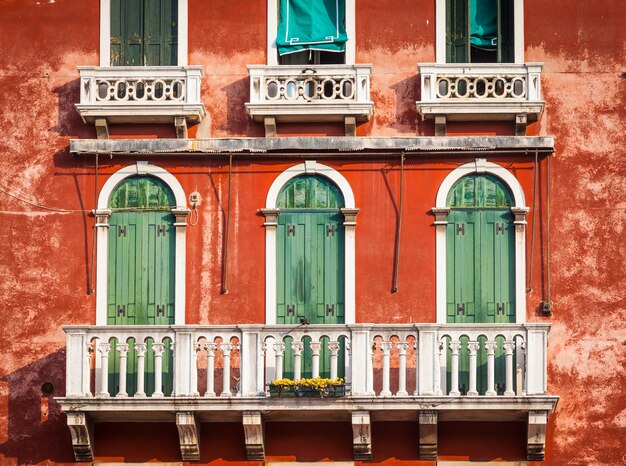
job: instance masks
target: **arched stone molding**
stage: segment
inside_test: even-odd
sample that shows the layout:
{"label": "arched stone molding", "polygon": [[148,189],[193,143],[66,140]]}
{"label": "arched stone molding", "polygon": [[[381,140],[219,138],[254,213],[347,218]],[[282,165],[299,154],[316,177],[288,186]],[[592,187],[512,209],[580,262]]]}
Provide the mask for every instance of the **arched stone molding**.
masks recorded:
{"label": "arched stone molding", "polygon": [[515,205],[510,209],[514,215],[515,233],[515,279],[516,323],[524,323],[526,319],[526,295],[525,290],[526,256],[526,222],[525,217],[529,210],[526,206],[524,192],[517,178],[510,172],[501,166],[482,159],[476,159],[475,161],[462,165],[451,172],[441,184],[436,197],[436,204],[432,211],[435,215],[436,241],[436,295],[437,323],[446,324],[446,238],[447,216],[450,210],[446,205],[447,196],[450,190],[458,180],[465,176],[473,174],[489,174],[497,177],[506,183],[513,195]]}
{"label": "arched stone molding", "polygon": [[177,204],[170,210],[175,217],[174,227],[176,228],[175,249],[175,325],[181,325],[185,323],[185,305],[186,235],[187,217],[190,211],[186,206],[186,197],[183,189],[176,177],[163,168],[139,160],[135,165],[130,165],[119,170],[106,181],[100,192],[95,212],[96,218],[96,241],[97,247],[96,268],[96,325],[106,325],[107,320],[108,272],[108,238],[109,218],[112,212],[109,208],[109,200],[114,189],[127,178],[133,176],[152,176],[160,179],[172,190]]}
{"label": "arched stone molding", "polygon": [[340,210],[344,216],[345,240],[345,267],[344,274],[345,324],[355,324],[355,238],[356,216],[360,210],[355,207],[355,198],[350,185],[343,175],[332,168],[314,161],[305,161],[304,163],[293,166],[284,171],[275,179],[270,188],[266,200],[266,206],[260,211],[265,215],[266,243],[266,324],[271,325],[276,323],[276,239],[277,219],[280,212],[276,205],[279,193],[283,186],[293,178],[302,175],[321,175],[331,180],[341,191],[344,198],[345,207]]}

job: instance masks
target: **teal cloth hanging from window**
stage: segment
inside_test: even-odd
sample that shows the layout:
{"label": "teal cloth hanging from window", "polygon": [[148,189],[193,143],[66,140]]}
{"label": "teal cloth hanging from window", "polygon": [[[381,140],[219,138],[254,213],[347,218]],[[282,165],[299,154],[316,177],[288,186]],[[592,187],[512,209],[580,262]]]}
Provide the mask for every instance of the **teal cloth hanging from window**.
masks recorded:
{"label": "teal cloth hanging from window", "polygon": [[498,14],[497,7],[497,0],[470,0],[470,41],[471,45],[482,48],[492,50],[497,49],[498,32],[497,19]]}
{"label": "teal cloth hanging from window", "polygon": [[280,16],[277,35],[277,44],[279,55],[285,55],[305,50],[316,50],[334,52],[344,52],[347,39],[345,28],[345,0],[280,0],[279,15]]}

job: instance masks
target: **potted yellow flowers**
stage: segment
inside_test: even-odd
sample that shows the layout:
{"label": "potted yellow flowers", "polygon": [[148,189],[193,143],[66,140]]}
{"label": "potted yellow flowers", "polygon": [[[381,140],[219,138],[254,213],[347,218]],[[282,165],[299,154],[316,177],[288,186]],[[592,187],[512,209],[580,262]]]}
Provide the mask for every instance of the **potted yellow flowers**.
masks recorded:
{"label": "potted yellow flowers", "polygon": [[337,378],[333,379],[327,378],[318,377],[314,378],[303,378],[297,381],[289,379],[274,380],[269,386],[270,390],[270,396],[275,397],[340,397],[345,396],[345,382],[343,378]]}

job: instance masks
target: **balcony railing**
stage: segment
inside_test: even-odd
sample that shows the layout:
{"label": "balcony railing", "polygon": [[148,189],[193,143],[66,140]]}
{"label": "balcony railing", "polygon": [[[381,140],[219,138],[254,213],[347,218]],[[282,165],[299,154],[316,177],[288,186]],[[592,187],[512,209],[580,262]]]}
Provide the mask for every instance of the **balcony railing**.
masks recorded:
{"label": "balcony railing", "polygon": [[444,116],[449,120],[469,121],[474,120],[505,120],[523,116],[528,121],[535,121],[543,110],[544,104],[541,94],[541,63],[513,64],[419,64],[418,69],[421,79],[421,100],[417,102],[418,111],[424,118],[432,118],[436,116]]}
{"label": "balcony railing", "polygon": [[280,122],[312,122],[343,121],[347,118],[353,118],[357,122],[368,120],[373,112],[373,104],[370,100],[370,81],[371,65],[283,65],[279,66],[249,65],[250,81],[250,102],[246,103],[247,112],[256,121],[263,121],[267,118],[274,118]]}
{"label": "balcony railing", "polygon": [[[375,399],[414,396],[444,396],[507,397],[546,394],[546,353],[549,324],[404,325],[395,326],[359,324],[291,327],[250,325],[232,326],[77,326],[65,327],[67,338],[67,378],[66,397],[71,398],[107,398],[228,397],[266,397],[266,384],[283,377],[285,358],[293,358],[294,378],[298,379],[302,374],[298,368],[312,367],[312,377],[320,375],[321,345],[327,345],[331,378],[344,373],[353,397]],[[469,370],[462,375],[469,378],[468,390],[459,390],[459,358],[469,360]],[[475,388],[481,375],[477,367],[477,358],[486,359],[486,389],[480,393]],[[173,393],[161,389],[165,377],[173,377]],[[496,379],[496,365],[507,374],[499,385]],[[113,367],[117,373],[117,387],[109,387]],[[304,345],[311,349],[309,361],[302,361]],[[147,376],[153,381],[153,391],[145,394]],[[133,353],[133,369],[128,364],[129,353]],[[132,382],[135,392],[129,393],[128,386]]]}
{"label": "balcony railing", "polygon": [[104,67],[83,66],[78,67],[80,74],[80,102],[76,107],[84,121],[90,123],[101,117],[112,123],[138,123],[173,122],[175,117],[183,117],[188,122],[198,122],[205,116],[206,112],[200,98],[201,81],[203,72],[201,66],[163,66],[127,67]]}

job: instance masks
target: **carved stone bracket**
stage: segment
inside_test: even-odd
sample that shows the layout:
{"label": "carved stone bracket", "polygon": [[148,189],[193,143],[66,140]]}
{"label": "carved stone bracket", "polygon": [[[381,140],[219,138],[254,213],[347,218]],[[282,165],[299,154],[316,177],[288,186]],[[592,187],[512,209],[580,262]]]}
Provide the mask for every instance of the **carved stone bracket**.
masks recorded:
{"label": "carved stone bracket", "polygon": [[352,116],[346,116],[344,119],[345,132],[345,136],[354,137],[356,137],[356,117]]}
{"label": "carved stone bracket", "polygon": [[200,458],[199,431],[199,424],[193,412],[178,412],[176,415],[176,423],[179,435],[179,439],[181,451],[181,456],[184,461],[198,461]]}
{"label": "carved stone bracket", "polygon": [[276,118],[274,117],[265,117],[263,121],[264,121],[265,135],[267,137],[276,137],[277,135],[277,129]]}
{"label": "carved stone bracket", "polygon": [[419,412],[419,460],[437,460],[437,445],[438,441],[437,436],[437,429],[438,415],[436,411],[428,411],[427,410]]}
{"label": "carved stone bracket", "polygon": [[277,220],[279,213],[280,215],[280,210],[278,209],[260,209],[260,211],[265,217],[265,223],[262,225],[267,226],[276,227],[277,225]]}
{"label": "carved stone bracket", "polygon": [[431,210],[432,212],[435,216],[435,220],[434,224],[435,226],[440,225],[447,225],[447,217],[450,211],[450,208],[441,208],[433,207]]}
{"label": "carved stone bracket", "polygon": [[177,138],[182,139],[186,139],[188,136],[188,132],[187,121],[185,117],[183,116],[177,116],[179,117],[174,117],[174,122]]}
{"label": "carved stone bracket", "polygon": [[353,444],[354,456],[355,461],[368,461],[372,459],[371,444],[371,430],[370,415],[369,411],[353,411],[352,416]]}
{"label": "carved stone bracket", "polygon": [[96,118],[94,121],[95,126],[97,135],[97,139],[109,139],[109,132],[108,123],[106,119],[107,118]]}
{"label": "carved stone bracket", "polygon": [[93,461],[93,449],[92,442],[93,434],[92,423],[86,413],[77,413],[67,412],[67,425],[71,432],[72,444],[76,461],[81,462],[88,462]]}
{"label": "carved stone bracket", "polygon": [[353,209],[349,208],[342,208],[340,209],[344,217],[344,226],[355,226],[356,224],[356,215],[359,213],[360,209],[356,208]]}
{"label": "carved stone bracket", "polygon": [[185,208],[174,208],[176,209],[172,209],[172,213],[175,217],[175,221],[174,226],[177,227],[186,227],[187,225],[187,218],[191,212],[189,209]]}
{"label": "carved stone bracket", "polygon": [[546,428],[547,426],[548,412],[546,411],[529,411],[528,416],[527,454],[527,459],[531,461],[543,461],[545,454]]}
{"label": "carved stone bracket", "polygon": [[526,217],[529,211],[529,207],[520,207],[518,208],[514,207],[510,209],[514,216],[514,223],[518,231],[523,231],[527,224]]}
{"label": "carved stone bracket", "polygon": [[243,412],[243,424],[245,440],[246,456],[249,461],[265,461],[264,438],[263,425],[261,412],[257,411]]}

